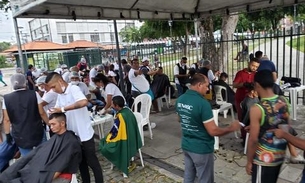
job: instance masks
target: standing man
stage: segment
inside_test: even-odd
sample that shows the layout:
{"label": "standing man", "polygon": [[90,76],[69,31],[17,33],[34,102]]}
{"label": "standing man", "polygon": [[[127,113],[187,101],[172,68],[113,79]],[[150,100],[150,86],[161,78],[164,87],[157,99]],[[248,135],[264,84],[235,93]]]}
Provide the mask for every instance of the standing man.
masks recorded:
{"label": "standing man", "polygon": [[194,183],[197,174],[198,182],[203,183],[214,183],[214,160],[213,156],[214,148],[214,136],[221,136],[240,129],[240,125],[238,121],[233,122],[229,127],[224,128],[220,128],[215,124],[210,103],[203,97],[209,89],[209,85],[208,78],[201,74],[195,74],[193,78],[190,81],[190,89],[186,91],[186,93],[182,95],[177,99],[176,106],[176,110],[179,116],[182,130],[182,148],[184,152],[185,171],[184,174],[184,183]]}
{"label": "standing man", "polygon": [[186,57],[182,57],[180,63],[177,63],[174,67],[174,73],[175,81],[178,92],[178,97],[182,95],[188,89],[186,85],[188,81],[188,77],[187,70],[188,69],[186,63],[187,63],[187,59]]}
{"label": "standing man", "polygon": [[[212,66],[211,61],[207,60],[205,60],[202,65],[203,67],[199,70],[199,74],[200,73],[204,75],[208,78],[210,84],[212,84],[216,79],[216,78],[213,72],[211,69]],[[219,71],[218,70],[215,74],[218,75],[219,75]]]}
{"label": "standing man", "polygon": [[157,72],[157,70],[152,70],[149,66],[149,59],[146,57],[144,57],[142,61],[142,65],[140,69],[143,73],[145,77],[149,83],[150,85],[151,83],[151,76],[155,75]]}
{"label": "standing man", "polygon": [[238,71],[233,81],[233,88],[237,88],[235,96],[235,106],[237,110],[238,116],[239,121],[242,121],[242,111],[240,105],[240,104],[244,99],[249,91],[247,91],[246,87],[250,85],[254,80],[254,76],[260,63],[258,59],[256,58],[252,58],[248,65],[248,68]]}
{"label": "standing man", "polygon": [[18,73],[11,76],[11,83],[13,87],[14,91],[12,93],[4,95],[3,103],[2,105],[4,120],[3,118],[4,126],[4,131],[6,135],[8,144],[11,144],[13,139],[18,147],[21,154],[23,156],[27,155],[32,149],[42,143],[44,135],[44,132],[42,120],[48,124],[48,118],[43,108],[41,98],[38,93],[32,90],[26,90],[26,77],[22,74]]}
{"label": "standing man", "polygon": [[26,74],[27,76],[28,86],[29,90],[34,90],[35,83],[34,81],[34,77],[32,73],[34,70],[35,69],[33,65],[29,64],[31,65],[28,65],[28,70]]}
{"label": "standing man", "polygon": [[247,161],[246,170],[249,175],[252,175],[252,183],[260,182],[263,183],[276,183],[280,172],[281,166],[285,160],[287,141],[283,139],[276,138],[270,130],[282,127],[279,125],[288,125],[289,119],[289,108],[287,104],[287,100],[283,97],[274,94],[273,89],[274,83],[272,73],[267,70],[263,70],[256,73],[254,79],[254,85],[256,90],[261,98],[261,102],[251,107],[250,112],[250,133],[247,150]]}
{"label": "standing man", "polygon": [[63,79],[58,73],[53,72],[47,75],[46,81],[47,85],[57,93],[59,94],[57,100],[55,107],[49,112],[54,113],[66,113],[67,119],[67,129],[75,132],[79,136],[82,143],[82,161],[80,165],[80,171],[82,179],[84,183],[90,183],[90,176],[88,166],[92,169],[95,179],[95,183],[103,183],[103,176],[101,167],[95,153],[94,132],[91,123],[87,107],[88,102],[84,94],[83,94],[78,86],[66,83]]}

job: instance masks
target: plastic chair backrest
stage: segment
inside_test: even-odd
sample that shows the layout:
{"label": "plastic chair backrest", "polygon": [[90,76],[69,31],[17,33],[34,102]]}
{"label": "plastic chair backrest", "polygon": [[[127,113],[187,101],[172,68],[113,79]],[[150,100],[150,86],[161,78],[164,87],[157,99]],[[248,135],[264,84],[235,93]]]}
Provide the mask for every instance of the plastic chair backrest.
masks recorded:
{"label": "plastic chair backrest", "polygon": [[144,135],[142,123],[143,118],[141,114],[142,113],[137,112],[133,112],[136,118],[138,126],[139,131],[141,138],[143,146],[144,144],[144,138],[143,133]]}
{"label": "plastic chair backrest", "polygon": [[[144,119],[149,119],[150,110],[152,103],[150,95],[146,94],[142,94],[138,96],[134,99],[134,111],[137,112],[139,111],[142,115]],[[139,102],[141,104],[140,106],[140,110],[138,109],[139,105],[138,107]]]}
{"label": "plastic chair backrest", "polygon": [[[216,101],[221,102],[227,102],[228,97],[227,95],[227,91],[226,87],[218,85],[214,85],[214,89],[216,96]],[[222,90],[225,90],[225,100],[222,95],[222,94]]]}

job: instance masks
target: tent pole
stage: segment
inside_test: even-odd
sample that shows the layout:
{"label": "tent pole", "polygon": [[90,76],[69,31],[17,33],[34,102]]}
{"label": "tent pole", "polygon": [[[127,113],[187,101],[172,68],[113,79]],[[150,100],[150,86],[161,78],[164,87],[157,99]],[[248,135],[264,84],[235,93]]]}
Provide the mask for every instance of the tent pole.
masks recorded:
{"label": "tent pole", "polygon": [[18,25],[17,18],[13,18],[14,26],[14,27],[16,38],[17,43],[18,51],[20,66],[23,72],[25,72],[24,64],[24,60],[22,51],[22,47],[20,39],[19,30]]}
{"label": "tent pole", "polygon": [[119,75],[120,79],[118,80],[120,80],[119,85],[122,93],[125,97],[125,88],[124,84],[123,73],[121,61],[121,55],[119,43],[118,32],[117,28],[117,24],[116,20],[113,20],[115,34],[116,46],[118,60],[119,68]]}
{"label": "tent pole", "polygon": [[196,62],[200,61],[199,60],[199,53],[198,46],[199,48],[198,43],[199,45],[198,40],[198,28],[197,19],[194,19],[194,27],[195,31],[196,45],[196,60],[197,58]]}

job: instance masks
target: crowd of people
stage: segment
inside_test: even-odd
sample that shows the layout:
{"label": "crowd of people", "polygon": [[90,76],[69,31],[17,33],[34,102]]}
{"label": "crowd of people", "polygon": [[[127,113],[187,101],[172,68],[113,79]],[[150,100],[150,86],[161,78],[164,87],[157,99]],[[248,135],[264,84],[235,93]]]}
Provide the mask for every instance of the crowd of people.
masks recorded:
{"label": "crowd of people", "polygon": [[[284,97],[282,92],[276,83],[277,75],[274,63],[265,56],[261,51],[256,51],[255,56],[251,55],[248,67],[237,72],[233,81],[233,88],[226,83],[229,74],[217,71],[213,71],[211,62],[207,60],[195,63],[191,68],[186,67],[187,58],[183,57],[180,62],[174,68],[175,81],[180,98],[176,100],[176,110],[178,114],[182,130],[182,149],[184,153],[185,170],[184,173],[184,183],[193,183],[197,175],[199,183],[210,183],[214,182],[214,161],[213,157],[214,149],[214,136],[221,136],[240,129],[243,142],[243,146],[245,146],[247,132],[249,137],[247,148],[247,159],[246,172],[252,176],[252,182],[272,183],[276,183],[279,176],[280,170],[286,156],[286,148],[288,147],[290,154],[290,163],[300,163],[304,162],[304,158],[296,152],[296,147],[303,149],[305,148],[300,144],[304,141],[296,137],[297,133],[290,125],[290,105],[288,100]],[[218,127],[215,123],[212,110],[215,96],[214,86],[220,85],[226,88],[227,96],[222,93],[223,97],[228,96],[225,100],[233,105],[237,113],[238,119],[225,128]],[[302,183],[305,182],[305,175],[304,173]]]}
{"label": "crowd of people", "polygon": [[[70,182],[73,175],[79,170],[83,183],[90,183],[89,166],[93,173],[95,182],[100,183],[104,182],[103,172],[96,154],[94,138],[94,132],[91,122],[91,113],[102,115],[109,114],[114,115],[114,124],[108,135],[100,142],[100,150],[102,154],[123,172],[127,175],[133,169],[133,165],[130,161],[142,144],[135,116],[130,109],[134,98],[144,93],[149,94],[151,98],[153,108],[152,113],[158,113],[158,98],[165,95],[171,86],[169,77],[163,73],[163,67],[150,66],[148,58],[127,60],[123,59],[120,66],[118,61],[108,66],[100,65],[89,68],[85,57],[81,57],[78,64],[69,68],[66,64],[59,65],[52,73],[44,70],[38,70],[32,65],[28,65],[28,70],[24,75],[20,69],[11,78],[12,92],[5,95],[2,103],[3,115],[3,129],[6,138],[5,142],[9,145],[16,146],[14,153],[19,152],[22,159],[8,168],[8,162],[0,167],[0,182],[8,182],[14,180],[22,181],[54,183],[61,182]],[[185,166],[184,183],[193,183],[197,175],[199,183],[209,183],[214,182],[214,136],[222,136],[240,129],[244,146],[246,139],[246,134],[250,133],[247,149],[247,161],[246,172],[252,176],[252,182],[276,183],[284,159],[287,146],[291,155],[290,159],[292,163],[304,161],[303,157],[297,153],[296,147],[304,149],[303,141],[296,137],[296,131],[289,126],[289,102],[279,91],[275,83],[277,76],[274,64],[260,50],[251,57],[247,67],[237,72],[233,81],[233,89],[227,82],[228,74],[213,70],[213,63],[207,60],[197,62],[187,67],[188,58],[184,57],[173,67],[175,83],[178,95],[175,107],[178,115],[182,131],[182,145]],[[238,119],[225,128],[218,127],[215,123],[213,113],[215,95],[214,86],[219,85],[225,87],[227,94],[222,93],[224,99],[233,105],[237,113]],[[122,77],[118,70],[122,67]],[[152,129],[157,126],[151,124]]]}
{"label": "crowd of people", "polygon": [[[12,166],[8,167],[8,159],[1,169],[0,181],[7,182],[14,180],[31,180],[31,182],[69,182],[77,171],[74,165],[79,165],[79,172],[84,183],[90,183],[89,166],[93,173],[95,182],[100,183],[104,182],[102,169],[95,153],[94,132],[91,122],[92,117],[89,112],[101,115],[110,114],[115,116],[114,124],[117,128],[113,128],[110,132],[113,136],[109,139],[105,138],[106,145],[101,147],[101,153],[110,160],[118,158],[107,146],[113,138],[121,138],[120,133],[129,133],[129,141],[132,141],[132,133],[138,130],[135,118],[127,106],[132,104],[132,99],[143,93],[150,93],[155,112],[158,112],[157,98],[163,96],[170,85],[169,78],[162,71],[162,66],[152,70],[148,58],[144,58],[140,68],[139,59],[135,58],[129,62],[122,60],[123,76],[125,87],[120,86],[119,67],[117,61],[109,66],[97,65],[89,69],[86,59],[82,57],[77,65],[69,68],[66,64],[60,65],[52,72],[38,70],[32,65],[28,65],[28,70],[24,75],[19,67],[11,78],[13,92],[4,95],[2,106],[3,112],[3,128],[6,144],[17,147],[14,153],[20,153],[22,161],[18,161]],[[142,142],[139,134],[133,136],[140,141],[137,146],[129,147],[128,156],[124,163],[116,164],[124,173],[128,174],[125,169],[129,167],[129,160],[137,151],[142,146]],[[26,173],[11,173],[15,171],[20,172],[26,171]],[[133,121],[133,129],[129,127]],[[63,161],[64,156],[70,157]],[[41,164],[34,168],[36,163]],[[152,129],[157,125],[152,124]],[[122,153],[118,148],[117,153]],[[45,154],[47,150],[51,151]]]}

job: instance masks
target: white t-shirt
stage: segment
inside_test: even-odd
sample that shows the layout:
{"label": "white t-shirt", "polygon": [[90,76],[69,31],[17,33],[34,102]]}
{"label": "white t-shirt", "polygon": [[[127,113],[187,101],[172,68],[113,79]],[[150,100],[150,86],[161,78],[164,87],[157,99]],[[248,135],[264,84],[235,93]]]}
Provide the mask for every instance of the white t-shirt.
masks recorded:
{"label": "white t-shirt", "polygon": [[75,86],[77,86],[81,89],[82,93],[86,96],[91,93],[89,91],[89,90],[86,84],[82,82],[78,82],[80,83],[77,85]]}
{"label": "white t-shirt", "polygon": [[94,84],[92,80],[92,78],[94,78],[98,73],[96,69],[97,68],[92,68],[89,73],[89,75],[90,85],[94,85]]}
{"label": "white t-shirt", "polygon": [[42,98],[42,100],[46,102],[47,104],[48,102],[48,104],[44,106],[44,109],[48,115],[47,111],[50,109],[55,107],[58,94],[56,93],[52,90],[48,91],[50,92],[45,92]]}
{"label": "white t-shirt", "polygon": [[88,88],[89,91],[91,95],[90,99],[96,99],[96,96],[94,92],[90,92],[91,91],[96,89],[96,87],[91,85],[89,85]]}
{"label": "white t-shirt", "polygon": [[[37,104],[39,104],[43,102],[40,96],[36,91],[35,94],[36,92]],[[6,110],[6,107],[4,98],[3,97],[2,105],[2,109]],[[24,89],[21,89],[17,90],[13,91],[13,92],[17,92],[22,90],[26,90]]]}
{"label": "white t-shirt", "polygon": [[112,98],[116,96],[122,96],[124,99],[124,97],[120,90],[116,85],[112,83],[108,83],[105,88],[105,94],[107,98],[107,95],[112,95]]}
{"label": "white t-shirt", "polygon": [[135,76],[135,70],[132,68],[131,68],[128,74],[129,79],[132,85],[132,86],[131,90],[134,91],[139,91],[143,93],[148,91],[150,87],[148,82],[143,74]]}
{"label": "white t-shirt", "polygon": [[[67,130],[71,130],[77,134],[80,138],[82,142],[90,140],[93,137],[94,131],[91,125],[91,122],[89,114],[86,106],[83,107],[78,109],[70,110],[65,113],[67,118]],[[73,104],[77,102],[86,99],[85,95],[82,93],[79,87],[75,85],[69,84],[64,94],[59,94],[55,106],[61,108],[61,107],[65,107]]]}
{"label": "white t-shirt", "polygon": [[117,63],[112,64],[114,65],[114,70],[119,70],[119,64]]}
{"label": "white t-shirt", "polygon": [[207,74],[208,75],[209,83],[213,83],[211,82],[215,80],[215,77],[212,70],[209,70]]}
{"label": "white t-shirt", "polygon": [[[174,66],[174,76],[177,75],[179,75],[179,68],[177,64]],[[180,84],[180,83],[177,77],[175,77],[175,82],[176,84]],[[186,64],[184,68],[187,69],[188,69],[187,65]],[[181,66],[181,65],[179,62],[178,64]]]}
{"label": "white t-shirt", "polygon": [[118,75],[113,71],[108,71],[108,76],[116,77]]}

